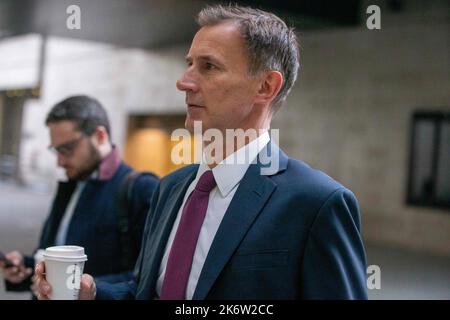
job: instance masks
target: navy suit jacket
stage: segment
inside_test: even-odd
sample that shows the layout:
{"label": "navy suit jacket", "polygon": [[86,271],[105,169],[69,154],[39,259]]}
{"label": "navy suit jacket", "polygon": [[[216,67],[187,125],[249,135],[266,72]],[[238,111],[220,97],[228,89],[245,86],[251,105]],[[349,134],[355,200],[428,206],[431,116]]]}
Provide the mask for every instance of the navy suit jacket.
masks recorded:
{"label": "navy suit jacket", "polygon": [[[218,229],[206,259],[192,299],[367,299],[365,252],[360,232],[360,218],[357,200],[353,193],[323,173],[313,169],[304,163],[287,157],[274,143],[268,143],[268,150],[279,154],[279,168],[272,175],[261,175],[260,153],[257,163],[251,164],[240,184]],[[199,165],[189,165],[163,178],[153,197],[151,208],[146,223],[140,255],[135,268],[135,280],[115,285],[97,284],[97,299],[156,299],[155,289],[160,265],[168,238],[186,190],[195,177]]]}

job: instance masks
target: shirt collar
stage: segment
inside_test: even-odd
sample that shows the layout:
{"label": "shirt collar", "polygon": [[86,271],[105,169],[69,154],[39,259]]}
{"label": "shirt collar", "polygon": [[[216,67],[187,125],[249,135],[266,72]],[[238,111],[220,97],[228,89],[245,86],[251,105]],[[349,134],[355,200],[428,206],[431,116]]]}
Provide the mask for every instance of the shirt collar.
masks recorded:
{"label": "shirt collar", "polygon": [[[270,140],[268,131],[266,131],[257,138],[230,155],[222,161],[215,167],[212,170],[218,188],[222,197],[226,197],[242,179],[251,163],[253,163],[260,152],[267,144]],[[196,180],[198,180],[203,173],[209,169],[203,158],[197,173]]]}
{"label": "shirt collar", "polygon": [[98,168],[98,170],[96,170],[96,178],[99,180],[108,180],[112,178],[120,165],[121,161],[120,155],[119,151],[117,147],[113,146],[113,148],[111,152],[102,160]]}

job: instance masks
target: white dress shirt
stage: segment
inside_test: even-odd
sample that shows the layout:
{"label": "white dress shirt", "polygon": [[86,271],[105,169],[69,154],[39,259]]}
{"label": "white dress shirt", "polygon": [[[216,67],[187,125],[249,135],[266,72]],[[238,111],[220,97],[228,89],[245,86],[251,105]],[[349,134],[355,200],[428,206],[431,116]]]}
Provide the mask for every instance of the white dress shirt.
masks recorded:
{"label": "white dress shirt", "polygon": [[66,245],[66,239],[69,226],[77,204],[82,191],[86,182],[82,181],[78,182],[75,190],[72,194],[71,198],[69,202],[59,225],[57,233],[55,239],[55,245],[59,246],[62,245]]}
{"label": "white dress shirt", "polygon": [[[212,243],[218,229],[228,207],[242,179],[250,165],[256,158],[259,152],[266,146],[270,139],[269,134],[266,130],[259,137],[230,155],[216,166],[212,170],[217,185],[209,194],[208,206],[204,221],[201,228],[194,255],[186,291],[186,299],[191,300],[195,291],[203,266]],[[195,187],[202,174],[209,169],[203,160],[198,169],[196,177],[189,186],[185,194],[182,205],[179,210],[166,246],[159,270],[159,274],[156,286],[156,293],[159,298],[164,278],[169,254],[180,220],[185,203],[188,197]]]}

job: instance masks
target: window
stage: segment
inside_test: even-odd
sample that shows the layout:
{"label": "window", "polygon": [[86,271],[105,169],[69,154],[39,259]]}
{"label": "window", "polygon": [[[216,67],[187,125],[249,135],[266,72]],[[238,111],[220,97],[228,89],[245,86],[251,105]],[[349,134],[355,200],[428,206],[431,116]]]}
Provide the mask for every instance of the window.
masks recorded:
{"label": "window", "polygon": [[409,175],[407,201],[409,204],[425,206],[445,208],[450,209],[450,112],[415,112],[412,117],[410,157],[409,164]]}

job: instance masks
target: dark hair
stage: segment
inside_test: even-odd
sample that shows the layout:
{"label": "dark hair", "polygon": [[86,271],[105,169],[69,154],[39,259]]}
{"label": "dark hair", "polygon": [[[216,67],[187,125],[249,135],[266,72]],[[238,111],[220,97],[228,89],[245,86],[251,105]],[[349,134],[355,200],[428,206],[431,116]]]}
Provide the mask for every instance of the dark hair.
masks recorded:
{"label": "dark hair", "polygon": [[104,126],[109,136],[111,136],[110,130],[110,126],[107,114],[105,110],[102,106],[99,101],[88,96],[81,95],[77,96],[73,96],[65,99],[56,104],[51,110],[47,116],[45,123],[46,125],[57,122],[66,120],[75,122],[76,128],[84,134],[89,136],[93,134],[98,126]]}
{"label": "dark hair", "polygon": [[246,42],[249,58],[249,74],[255,75],[265,71],[274,70],[279,71],[283,76],[283,84],[278,94],[273,103],[274,111],[278,109],[286,98],[289,92],[296,80],[299,67],[299,44],[293,28],[289,28],[286,23],[274,14],[257,9],[235,5],[214,5],[205,7],[198,15],[197,22],[201,27],[215,25],[227,21],[232,21],[237,23],[240,32]]}

